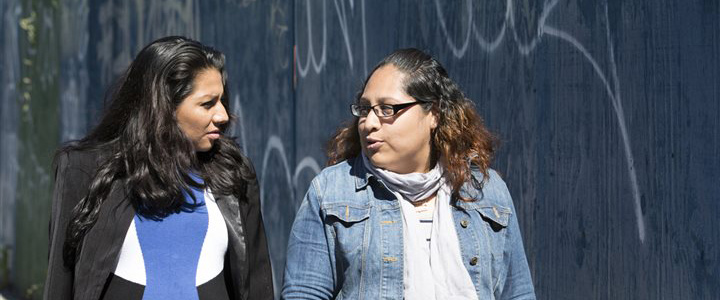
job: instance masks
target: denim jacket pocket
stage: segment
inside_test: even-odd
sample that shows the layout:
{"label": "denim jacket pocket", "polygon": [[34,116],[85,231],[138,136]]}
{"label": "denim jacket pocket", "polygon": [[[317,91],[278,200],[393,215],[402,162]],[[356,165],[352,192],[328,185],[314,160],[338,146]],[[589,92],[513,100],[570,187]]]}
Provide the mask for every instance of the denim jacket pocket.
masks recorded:
{"label": "denim jacket pocket", "polygon": [[508,227],[510,217],[512,212],[510,208],[496,205],[491,206],[481,207],[478,210],[484,223],[484,230],[488,239],[491,252],[496,259],[498,259],[502,257],[505,246],[505,242],[507,238],[507,232],[506,228]]}
{"label": "denim jacket pocket", "polygon": [[351,253],[357,251],[363,243],[365,231],[369,223],[365,221],[370,217],[371,208],[368,206],[356,206],[349,204],[338,203],[326,206],[323,210],[326,217],[325,222],[335,240],[335,249],[345,253]]}

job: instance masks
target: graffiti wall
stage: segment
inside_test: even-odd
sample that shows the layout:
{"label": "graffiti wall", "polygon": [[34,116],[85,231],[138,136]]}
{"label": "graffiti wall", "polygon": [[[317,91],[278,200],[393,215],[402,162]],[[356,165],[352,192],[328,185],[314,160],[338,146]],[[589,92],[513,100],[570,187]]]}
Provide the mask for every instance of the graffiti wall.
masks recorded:
{"label": "graffiti wall", "polygon": [[714,221],[720,214],[720,70],[720,2],[697,0],[586,1],[560,0],[439,1],[316,0],[280,1],[227,0],[221,1],[177,0],[158,1],[126,0],[2,0],[0,28],[0,171],[0,285],[12,284],[20,294],[37,298],[44,279],[50,194],[53,180],[50,165],[54,148],[64,141],[80,138],[94,125],[102,111],[104,91],[146,43],[169,34],[186,35],[218,48],[228,56],[230,109],[238,118],[231,131],[253,162],[260,180],[263,210],[277,291],[281,285],[287,239],[293,217],[311,180],[325,165],[324,146],[331,134],[350,117],[349,106],[360,85],[377,62],[396,48],[417,47],[436,56],[475,104],[486,123],[502,142],[493,165],[504,177],[514,199],[537,294],[540,299],[712,299],[720,295],[720,234]]}

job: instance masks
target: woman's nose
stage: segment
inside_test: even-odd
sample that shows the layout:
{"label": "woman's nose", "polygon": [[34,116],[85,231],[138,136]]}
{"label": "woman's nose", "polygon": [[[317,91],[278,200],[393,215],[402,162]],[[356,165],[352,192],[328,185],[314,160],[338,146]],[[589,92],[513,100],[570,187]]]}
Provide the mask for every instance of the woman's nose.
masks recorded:
{"label": "woman's nose", "polygon": [[212,121],[216,124],[223,124],[227,123],[229,118],[226,110],[222,102],[218,101],[218,105],[216,105]]}
{"label": "woman's nose", "polygon": [[375,130],[379,128],[381,124],[379,116],[376,114],[374,109],[371,109],[366,117],[365,116],[364,124],[368,132]]}

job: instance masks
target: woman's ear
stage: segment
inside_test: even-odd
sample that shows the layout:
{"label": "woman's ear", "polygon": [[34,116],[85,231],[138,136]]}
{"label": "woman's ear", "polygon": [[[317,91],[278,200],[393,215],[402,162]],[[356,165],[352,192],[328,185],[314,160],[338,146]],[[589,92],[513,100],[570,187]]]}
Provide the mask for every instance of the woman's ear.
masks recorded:
{"label": "woman's ear", "polygon": [[429,113],[428,117],[430,118],[430,129],[433,130],[437,128],[438,124],[438,123],[435,110],[434,112],[432,109]]}

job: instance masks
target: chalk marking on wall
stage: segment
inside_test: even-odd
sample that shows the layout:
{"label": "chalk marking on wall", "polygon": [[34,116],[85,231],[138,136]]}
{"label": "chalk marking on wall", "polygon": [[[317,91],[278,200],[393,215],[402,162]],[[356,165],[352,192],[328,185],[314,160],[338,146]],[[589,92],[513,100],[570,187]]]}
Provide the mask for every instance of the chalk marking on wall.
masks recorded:
{"label": "chalk marking on wall", "polygon": [[468,13],[468,27],[466,35],[461,47],[458,47],[450,36],[449,34],[444,16],[442,13],[441,5],[439,0],[435,1],[436,6],[436,10],[440,24],[441,30],[445,36],[447,45],[449,46],[455,57],[460,58],[464,56],[470,42],[471,33],[472,33],[474,25],[472,9],[472,1],[466,1],[467,5],[466,9]]}
{"label": "chalk marking on wall", "polygon": [[326,63],[327,23],[325,16],[326,14],[326,0],[323,1],[323,37],[322,50],[319,63],[316,57],[313,44],[312,18],[310,6],[310,1],[306,0],[308,25],[307,29],[308,35],[308,57],[304,67],[302,61],[301,63],[300,47],[296,47],[297,55],[297,64],[300,77],[305,77],[309,70],[311,63],[316,73],[320,72]]}
{"label": "chalk marking on wall", "polygon": [[[133,0],[135,1],[121,1],[121,5],[114,1],[106,2],[100,5],[98,18],[100,26],[99,42],[95,44],[98,62],[100,62],[100,80],[103,86],[109,86],[112,78],[121,73],[130,63],[137,52],[148,43],[163,36],[172,35],[182,35],[198,40],[201,31],[199,18],[199,1],[193,0],[177,0],[155,1]],[[133,12],[136,16],[131,18]]]}
{"label": "chalk marking on wall", "polygon": [[[261,208],[267,214],[266,203],[266,194],[265,185],[267,181],[266,176],[271,171],[268,168],[268,163],[272,154],[277,153],[282,164],[283,170],[274,169],[285,177],[290,194],[289,200],[293,203],[297,203],[296,190],[299,186],[298,180],[299,176],[303,170],[308,169],[314,172],[313,176],[319,174],[321,169],[317,161],[313,158],[309,156],[303,157],[295,167],[292,176],[291,174],[292,170],[290,169],[284,145],[280,137],[276,135],[271,135],[268,140],[266,146],[263,156],[262,164],[260,170],[260,180],[259,184]],[[276,287],[275,289],[276,295],[281,291],[277,288],[280,284],[279,277],[273,272],[273,281]],[[273,250],[271,250],[271,260],[273,260],[273,264],[279,264],[273,254]],[[283,252],[280,251],[281,261],[285,259]],[[273,225],[266,223],[266,225],[270,225],[267,230],[273,230]],[[275,184],[281,184],[280,181]],[[300,206],[296,204],[295,207]]]}
{"label": "chalk marking on wall", "polygon": [[[320,164],[312,156],[306,156],[301,159],[294,169],[290,169],[283,141],[278,135],[271,135],[268,140],[263,155],[262,164],[260,170],[260,181],[261,203],[264,203],[265,185],[265,176],[269,173],[268,164],[270,158],[273,152],[277,152],[284,168],[285,176],[291,194],[290,197],[293,201],[297,200],[295,197],[295,189],[299,187],[298,178],[302,171],[309,168],[315,176],[320,173],[321,169]],[[233,113],[237,118],[237,124],[230,129],[230,136],[240,136],[241,146],[246,156],[247,154],[247,145],[244,122],[243,108],[238,95],[234,95],[232,103],[233,109]]]}
{"label": "chalk marking on wall", "polygon": [[[494,51],[500,44],[503,40],[506,33],[507,27],[508,22],[504,22],[500,31],[493,41],[491,43],[482,36],[473,22],[472,26],[472,30],[475,38],[482,48],[488,51]],[[506,20],[511,17],[512,11],[512,2],[508,1],[506,7],[505,18]],[[440,12],[439,4],[436,0],[436,6]]]}
{"label": "chalk marking on wall", "polygon": [[282,140],[277,135],[271,135],[268,140],[266,148],[264,152],[261,170],[260,187],[261,203],[265,204],[264,197],[265,195],[264,190],[265,182],[266,182],[265,178],[268,173],[267,171],[267,167],[270,156],[273,150],[277,152],[284,168],[287,185],[290,189],[291,194],[290,199],[295,200],[295,195],[293,183],[291,176],[287,158]]}
{"label": "chalk marking on wall", "polygon": [[[347,18],[345,7],[345,2],[341,0],[334,0],[335,7],[340,24],[340,28],[343,34],[345,44],[349,63],[351,71],[353,68],[353,57],[351,48],[350,43],[348,31]],[[353,6],[351,1],[351,8]],[[340,2],[340,4],[337,3]]]}
{"label": "chalk marking on wall", "polygon": [[317,161],[313,158],[309,156],[306,156],[298,163],[295,169],[295,172],[293,176],[293,187],[299,187],[298,180],[299,176],[304,169],[308,168],[313,171],[315,175],[320,174],[321,168]]}
{"label": "chalk marking on wall", "polygon": [[[323,14],[322,18],[323,26],[323,35],[322,50],[319,63],[314,49],[311,10],[310,1],[306,0],[308,47],[308,59],[304,62],[301,61],[300,49],[303,48],[296,45],[297,57],[297,65],[301,79],[308,74],[311,63],[316,74],[320,74],[326,64],[327,35],[327,29],[326,0],[323,1]],[[342,34],[349,63],[350,69],[354,68],[354,57],[350,42],[351,40],[348,23],[348,14],[344,0],[333,0],[338,20],[340,24],[340,30]],[[365,13],[365,2],[361,0],[360,9],[362,29],[363,63],[365,74],[367,74],[367,47]],[[355,11],[354,1],[349,0],[350,11]]]}
{"label": "chalk marking on wall", "polygon": [[297,180],[301,172],[305,169],[309,169],[313,171],[315,175],[319,174],[321,169],[317,161],[313,158],[309,156],[303,157],[295,167],[294,172],[290,169],[284,145],[280,137],[276,135],[271,135],[268,141],[263,155],[263,159],[261,169],[260,187],[261,203],[265,204],[265,178],[268,173],[268,164],[270,157],[273,152],[277,152],[280,160],[284,169],[287,186],[290,190],[290,199],[296,202],[295,190],[298,186]]}
{"label": "chalk marking on wall", "polygon": [[59,79],[61,122],[61,142],[82,138],[87,126],[87,119],[79,116],[88,116],[87,109],[89,78],[87,63],[87,53],[89,42],[89,32],[87,25],[89,10],[87,0],[71,0],[63,2],[61,21],[63,25],[61,29],[62,43],[60,43],[62,60],[60,69],[61,75]]}
{"label": "chalk marking on wall", "polygon": [[[614,90],[604,73],[595,59],[579,41],[568,33],[546,24],[547,19],[557,4],[559,0],[552,0],[544,3],[543,11],[540,18],[536,36],[527,44],[521,43],[516,30],[514,14],[512,12],[514,5],[512,0],[507,0],[506,5],[505,21],[498,36],[492,42],[488,42],[478,32],[471,15],[468,19],[469,27],[474,31],[476,40],[483,50],[490,52],[495,51],[505,36],[506,27],[508,23],[513,33],[513,38],[520,53],[525,56],[531,53],[545,34],[555,37],[568,43],[577,49],[589,62],[605,87],[611,102],[619,127],[633,196],[635,213],[637,221],[639,240],[644,243],[646,232],[641,204],[640,193],[630,141],[621,100],[617,70],[609,27],[609,18],[607,10],[607,3],[605,6],[606,32],[609,45],[610,67],[613,78]],[[447,30],[444,16],[441,11],[440,1],[436,0],[437,15],[440,22],[442,31],[446,38],[447,44],[456,58],[462,58],[465,54],[469,41],[469,36],[466,37],[462,47],[457,47]],[[468,10],[471,14],[472,4],[468,0]]]}
{"label": "chalk marking on wall", "polygon": [[236,126],[231,127],[229,132],[231,136],[238,136],[239,134],[240,139],[241,145],[240,145],[243,151],[247,151],[247,145],[245,131],[243,109],[240,100],[239,95],[235,94],[233,97],[232,105],[233,109],[232,114],[235,115],[237,121]]}
{"label": "chalk marking on wall", "polygon": [[630,179],[632,183],[634,202],[634,206],[637,222],[638,220],[638,232],[640,240],[644,242],[646,234],[645,224],[641,204],[641,195],[634,165],[634,158],[630,144],[630,140],[624,116],[624,112],[622,104],[622,100],[620,90],[620,85],[614,53],[614,45],[610,35],[609,18],[608,6],[606,2],[605,6],[606,28],[606,33],[609,46],[611,70],[616,94],[615,101],[616,112],[620,118],[618,120],[624,141],[624,150],[626,154],[626,158],[629,169]]}
{"label": "chalk marking on wall", "polygon": [[611,72],[613,78],[614,92],[607,78],[594,58],[580,42],[569,34],[563,31],[550,26],[542,26],[542,32],[568,42],[584,55],[595,71],[605,86],[617,120],[623,145],[624,154],[626,160],[633,198],[635,214],[637,223],[639,240],[644,243],[646,236],[646,232],[642,210],[640,192],[634,162],[634,156],[631,147],[630,140],[623,109],[617,74],[617,67],[614,60],[614,51],[612,41],[609,30],[609,18],[607,14],[607,4],[606,7],[606,28],[610,58]]}

